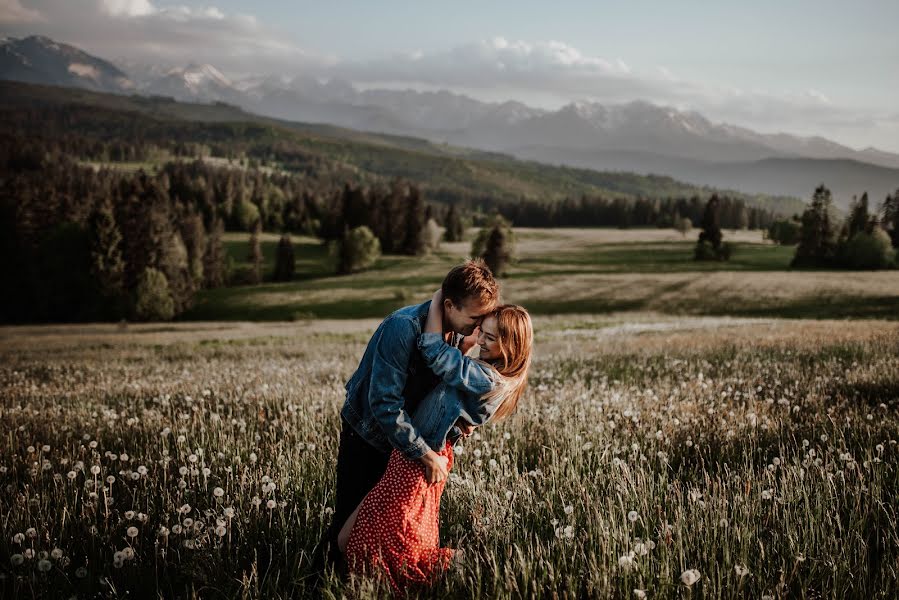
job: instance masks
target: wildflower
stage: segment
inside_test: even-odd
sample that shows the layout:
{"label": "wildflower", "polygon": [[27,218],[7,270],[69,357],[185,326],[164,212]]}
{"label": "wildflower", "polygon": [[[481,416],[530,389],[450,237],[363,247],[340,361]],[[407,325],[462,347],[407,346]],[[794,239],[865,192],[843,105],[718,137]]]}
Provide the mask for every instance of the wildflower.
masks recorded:
{"label": "wildflower", "polygon": [[84,567],[78,567],[80,568],[76,569],[75,574],[77,578],[82,579],[86,577],[88,573],[87,569]]}
{"label": "wildflower", "polygon": [[77,476],[77,473],[74,471],[69,471],[67,474],[68,479],[71,480],[75,480]]}
{"label": "wildflower", "polygon": [[225,516],[229,518],[233,518],[235,514],[234,508],[232,507],[228,507],[223,510],[224,517]]}
{"label": "wildflower", "polygon": [[573,505],[569,505],[564,508],[565,515],[570,515],[574,512],[574,508]]}
{"label": "wildflower", "polygon": [[269,510],[274,509],[277,505],[277,501],[271,499],[267,501],[266,505]]}
{"label": "wildflower", "polygon": [[225,526],[224,525],[220,525],[216,527],[215,532],[219,537],[223,537],[226,534],[227,530]]}
{"label": "wildflower", "polygon": [[184,519],[182,523],[184,527],[188,528],[192,527],[194,523],[193,519],[188,517]]}
{"label": "wildflower", "polygon": [[639,542],[634,545],[633,554],[640,556],[644,556],[648,554],[650,550],[649,546],[643,542]]}
{"label": "wildflower", "polygon": [[639,513],[636,512],[638,511],[631,510],[627,515],[628,520],[633,523],[639,520]]}
{"label": "wildflower", "polygon": [[619,557],[618,562],[618,567],[625,572],[629,572],[635,565],[634,555],[633,553],[629,553]]}
{"label": "wildflower", "polygon": [[51,551],[50,555],[53,559],[58,560],[63,557],[63,551],[59,548],[55,548]]}
{"label": "wildflower", "polygon": [[163,538],[168,536],[169,534],[169,530],[166,526],[161,526],[158,532],[158,536]]}
{"label": "wildflower", "polygon": [[635,597],[639,600],[643,600],[647,597],[646,590],[638,589],[633,589],[633,593]]}
{"label": "wildflower", "polygon": [[685,585],[690,586],[694,585],[702,577],[699,571],[695,569],[688,569],[681,574],[681,580]]}
{"label": "wildflower", "polygon": [[191,507],[190,505],[185,503],[186,504],[182,505],[179,509],[180,514],[186,514],[190,512],[191,511]]}
{"label": "wildflower", "polygon": [[750,573],[749,569],[743,565],[737,564],[734,568],[737,575],[737,576],[742,578]]}
{"label": "wildflower", "polygon": [[37,533],[35,528],[27,528],[25,534],[26,536],[33,539],[37,537]]}
{"label": "wildflower", "polygon": [[132,520],[135,516],[135,512],[130,510],[124,513],[126,520]]}
{"label": "wildflower", "polygon": [[10,559],[13,566],[21,566],[24,562],[24,555],[16,553],[11,555]]}
{"label": "wildflower", "polygon": [[134,557],[134,552],[133,548],[129,547],[126,547],[121,551],[123,559],[126,560],[132,560]]}
{"label": "wildflower", "polygon": [[52,564],[49,560],[41,559],[37,565],[39,571],[44,572],[49,572],[52,568]]}
{"label": "wildflower", "polygon": [[24,541],[25,537],[22,533],[15,533],[11,541],[15,544],[20,544]]}
{"label": "wildflower", "polygon": [[100,468],[98,465],[93,465],[90,470],[93,475],[97,475],[99,474],[101,469]]}
{"label": "wildflower", "polygon": [[224,490],[220,487],[215,487],[213,491],[213,495],[217,498],[221,498],[224,494]]}
{"label": "wildflower", "polygon": [[127,529],[126,533],[127,533],[128,537],[133,538],[134,538],[138,535],[139,531],[137,527],[132,526]]}
{"label": "wildflower", "polygon": [[768,489],[762,491],[761,495],[763,500],[771,500],[773,496],[772,494],[772,490]]}
{"label": "wildflower", "polygon": [[138,474],[142,476],[147,474],[147,470],[146,466],[143,465],[139,465],[137,469]]}
{"label": "wildflower", "polygon": [[176,524],[171,528],[171,532],[176,535],[180,534],[182,531],[182,527],[180,524]]}

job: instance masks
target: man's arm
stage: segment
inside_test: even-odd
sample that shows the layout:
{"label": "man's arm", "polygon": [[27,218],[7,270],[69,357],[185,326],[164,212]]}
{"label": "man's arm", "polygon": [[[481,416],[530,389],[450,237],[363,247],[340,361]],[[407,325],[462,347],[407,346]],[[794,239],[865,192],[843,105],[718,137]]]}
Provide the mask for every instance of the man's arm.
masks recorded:
{"label": "man's arm", "polygon": [[402,393],[406,383],[408,366],[416,341],[416,330],[410,319],[395,317],[386,323],[375,348],[368,399],[371,410],[392,446],[409,459],[421,461],[425,468],[427,480],[432,483],[444,479],[447,475],[446,462],[428,447],[425,441],[412,423],[410,416],[404,407],[405,400]]}

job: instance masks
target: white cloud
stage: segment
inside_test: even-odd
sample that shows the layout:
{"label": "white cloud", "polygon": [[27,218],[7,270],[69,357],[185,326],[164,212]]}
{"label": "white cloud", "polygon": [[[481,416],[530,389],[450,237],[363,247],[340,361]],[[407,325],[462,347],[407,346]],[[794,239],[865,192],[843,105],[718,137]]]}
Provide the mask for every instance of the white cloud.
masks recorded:
{"label": "white cloud", "polygon": [[151,14],[156,10],[148,0],[101,0],[100,5],[103,10],[109,15],[117,17],[130,17],[143,16]]}
{"label": "white cloud", "polygon": [[37,11],[22,6],[19,0],[0,0],[0,25],[29,24],[44,21],[43,16]]}
{"label": "white cloud", "polygon": [[42,14],[46,19],[37,27],[21,22],[9,28],[12,35],[42,34],[78,46],[87,51],[107,59],[170,65],[184,65],[191,62],[208,62],[230,74],[294,74],[318,68],[334,62],[333,58],[310,52],[294,43],[288,34],[261,23],[252,15],[228,13],[215,6],[196,8],[179,5],[164,5],[158,0],[87,0],[77,2],[50,0],[20,0],[28,4],[27,10]]}

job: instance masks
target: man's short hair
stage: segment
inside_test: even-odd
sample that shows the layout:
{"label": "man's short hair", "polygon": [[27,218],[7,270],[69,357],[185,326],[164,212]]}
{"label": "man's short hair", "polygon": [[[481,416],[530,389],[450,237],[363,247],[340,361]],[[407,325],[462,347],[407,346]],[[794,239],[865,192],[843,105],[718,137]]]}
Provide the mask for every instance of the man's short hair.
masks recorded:
{"label": "man's short hair", "polygon": [[468,260],[464,263],[455,267],[448,272],[442,284],[443,297],[451,300],[456,307],[461,307],[465,300],[474,299],[482,306],[491,307],[499,302],[499,290],[498,285],[490,269],[481,258]]}

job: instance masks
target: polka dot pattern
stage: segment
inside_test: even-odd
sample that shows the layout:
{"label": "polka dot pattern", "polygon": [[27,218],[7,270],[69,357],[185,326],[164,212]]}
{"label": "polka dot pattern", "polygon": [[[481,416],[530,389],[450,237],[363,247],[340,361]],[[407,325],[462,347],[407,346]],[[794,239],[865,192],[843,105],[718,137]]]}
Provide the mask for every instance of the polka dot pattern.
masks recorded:
{"label": "polka dot pattern", "polygon": [[[439,547],[439,516],[440,500],[446,481],[430,484],[425,481],[424,468],[420,462],[408,459],[393,449],[384,476],[363,501],[348,541],[346,552],[347,562],[352,573],[364,573],[386,578],[397,595],[402,594],[411,584],[427,584],[449,566],[454,550]],[[444,449],[437,454],[448,458],[448,469],[453,467],[453,448],[448,442]]]}

